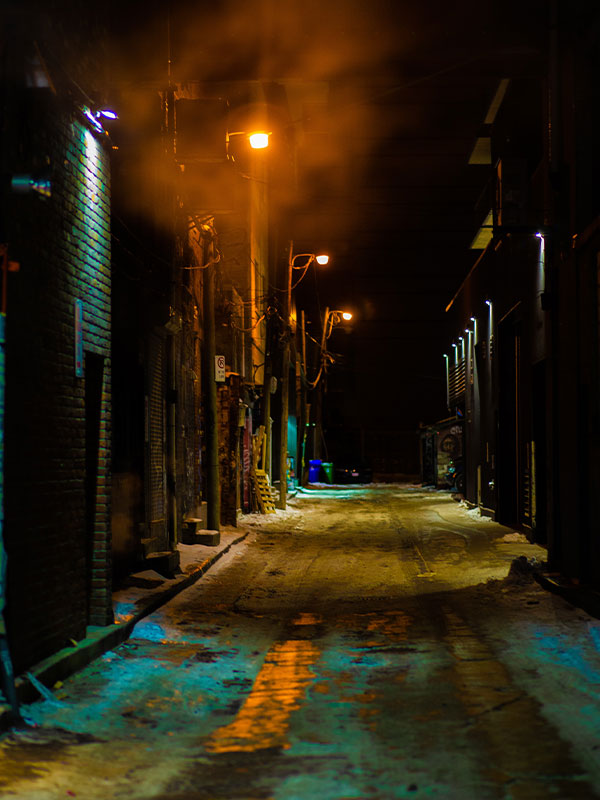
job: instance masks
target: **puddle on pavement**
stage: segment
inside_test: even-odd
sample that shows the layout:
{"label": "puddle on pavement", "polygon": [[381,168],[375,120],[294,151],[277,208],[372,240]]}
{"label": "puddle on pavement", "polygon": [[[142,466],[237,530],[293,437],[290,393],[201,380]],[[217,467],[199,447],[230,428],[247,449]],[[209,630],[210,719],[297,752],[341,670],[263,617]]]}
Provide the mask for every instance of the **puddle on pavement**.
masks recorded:
{"label": "puddle on pavement", "polygon": [[302,612],[293,620],[292,624],[296,626],[307,626],[318,625],[322,623],[323,619],[321,615],[307,612]]}

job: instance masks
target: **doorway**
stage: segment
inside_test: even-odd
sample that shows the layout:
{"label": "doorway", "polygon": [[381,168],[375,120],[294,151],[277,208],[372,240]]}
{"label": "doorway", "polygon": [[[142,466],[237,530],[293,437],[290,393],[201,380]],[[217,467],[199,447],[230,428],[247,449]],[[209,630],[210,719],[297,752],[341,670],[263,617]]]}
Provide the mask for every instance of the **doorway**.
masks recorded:
{"label": "doorway", "polygon": [[519,504],[520,469],[519,450],[520,433],[519,428],[519,409],[520,337],[519,324],[510,316],[498,325],[498,378],[499,395],[498,402],[498,443],[497,488],[498,493],[497,520],[505,525],[518,525],[520,513]]}

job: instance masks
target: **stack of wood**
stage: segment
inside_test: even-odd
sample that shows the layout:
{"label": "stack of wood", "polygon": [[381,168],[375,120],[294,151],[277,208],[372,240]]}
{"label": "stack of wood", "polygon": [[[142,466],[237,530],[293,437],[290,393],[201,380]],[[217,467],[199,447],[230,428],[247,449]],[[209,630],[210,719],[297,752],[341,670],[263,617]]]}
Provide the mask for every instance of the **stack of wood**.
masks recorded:
{"label": "stack of wood", "polygon": [[258,467],[259,461],[264,465],[266,462],[266,443],[264,426],[260,426],[257,432],[252,438],[252,457],[251,474],[254,500],[256,508],[262,513],[266,514],[275,512],[275,504],[268,476],[265,470]]}

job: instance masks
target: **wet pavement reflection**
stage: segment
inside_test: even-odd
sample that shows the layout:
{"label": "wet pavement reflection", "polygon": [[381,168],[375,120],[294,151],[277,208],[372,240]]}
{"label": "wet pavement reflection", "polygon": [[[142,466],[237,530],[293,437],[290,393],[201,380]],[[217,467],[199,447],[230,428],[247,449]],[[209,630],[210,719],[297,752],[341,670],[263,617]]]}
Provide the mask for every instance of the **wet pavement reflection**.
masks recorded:
{"label": "wet pavement reflection", "polygon": [[124,798],[306,800],[360,798],[515,798],[593,798],[600,787],[600,720],[597,690],[600,676],[600,623],[545,592],[529,578],[507,578],[511,561],[519,555],[541,558],[544,552],[511,531],[466,512],[447,495],[409,487],[374,486],[363,491],[298,497],[287,513],[248,521],[254,531],[200,580],[136,626],[130,639],[54,689],[56,700],[35,703],[26,710],[37,727],[8,735],[0,743],[0,796],[44,800],[57,797]]}

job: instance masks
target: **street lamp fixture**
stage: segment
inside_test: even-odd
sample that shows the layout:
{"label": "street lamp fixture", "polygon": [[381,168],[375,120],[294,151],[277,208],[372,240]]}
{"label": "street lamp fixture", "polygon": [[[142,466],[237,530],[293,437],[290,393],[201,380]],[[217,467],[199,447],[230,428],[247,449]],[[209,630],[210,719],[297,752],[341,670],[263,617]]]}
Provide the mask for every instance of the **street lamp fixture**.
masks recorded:
{"label": "street lamp fixture", "polygon": [[227,141],[234,136],[244,136],[248,139],[251,149],[266,149],[269,145],[270,132],[264,131],[253,131],[249,133],[246,131],[235,131],[227,133]]}
{"label": "street lamp fixture", "polygon": [[[289,294],[288,301],[288,307],[291,307],[291,291],[298,286],[305,276],[308,269],[315,260],[318,265],[327,265],[330,257],[326,254],[322,254],[300,253],[292,256],[293,248],[293,243],[290,243],[288,270],[288,290]],[[292,270],[302,270],[299,278],[292,284]],[[300,266],[296,266],[295,261],[300,258],[306,259],[305,263],[301,264]]]}
{"label": "street lamp fixture", "polygon": [[347,321],[351,320],[353,316],[351,312],[339,310],[332,310],[326,308],[324,316],[321,350],[322,358],[325,351],[325,345],[328,338],[330,337],[334,327],[341,323],[342,320]]}
{"label": "street lamp fixture", "polygon": [[266,149],[269,145],[269,133],[265,132],[256,132],[251,134],[250,134],[248,138],[251,148],[256,149]]}
{"label": "street lamp fixture", "polygon": [[[329,256],[325,254],[299,253],[295,255],[291,255],[291,250],[290,248],[291,264],[292,268],[305,270],[314,260],[320,265],[326,265],[329,261]],[[294,262],[299,258],[303,258],[307,259],[307,262],[297,267]]]}

